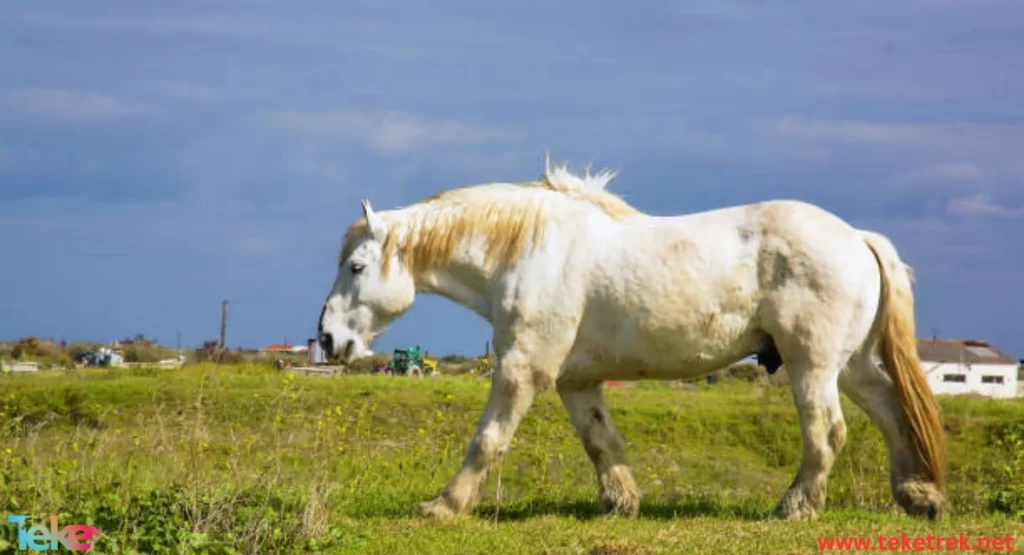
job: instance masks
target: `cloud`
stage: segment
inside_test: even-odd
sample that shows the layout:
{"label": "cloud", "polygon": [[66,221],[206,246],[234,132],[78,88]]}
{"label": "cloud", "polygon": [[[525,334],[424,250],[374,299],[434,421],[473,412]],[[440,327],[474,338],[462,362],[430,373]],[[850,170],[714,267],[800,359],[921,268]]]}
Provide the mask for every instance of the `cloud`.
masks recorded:
{"label": "cloud", "polygon": [[82,90],[28,88],[0,89],[0,113],[19,118],[38,120],[59,124],[86,124],[137,117],[145,114],[151,110],[143,105],[101,94]]}
{"label": "cloud", "polygon": [[453,121],[426,121],[412,116],[391,111],[374,113],[341,110],[308,112],[294,111],[268,115],[268,121],[277,128],[300,133],[362,142],[378,153],[387,154],[403,153],[439,144],[489,140],[507,137],[507,133],[492,128],[475,126]]}
{"label": "cloud", "polygon": [[205,17],[185,18],[173,16],[160,17],[142,16],[115,16],[105,15],[99,16],[89,13],[79,13],[73,16],[55,12],[23,12],[4,15],[7,23],[27,27],[40,27],[66,31],[84,31],[126,33],[174,33],[246,36],[258,35],[264,27],[256,27],[247,24],[234,17]]}
{"label": "cloud", "polygon": [[997,123],[987,123],[972,121],[948,121],[926,122],[842,120],[818,120],[799,117],[786,117],[774,122],[774,130],[778,136],[814,140],[825,140],[886,146],[895,145],[919,145],[945,147],[957,147],[965,145],[982,145],[993,146],[1007,139],[1024,138],[1024,126],[1013,122]]}
{"label": "cloud", "polygon": [[964,217],[987,216],[1010,217],[1012,218],[1017,217],[1024,216],[1024,206],[1014,209],[999,205],[993,201],[991,195],[982,191],[973,195],[950,200],[947,205],[947,210],[950,214]]}
{"label": "cloud", "polygon": [[223,100],[228,97],[224,92],[214,88],[192,83],[160,81],[162,82],[149,83],[146,88],[162,96],[170,98],[194,102],[214,102]]}
{"label": "cloud", "polygon": [[222,125],[210,125],[204,137],[193,137],[170,154],[178,180],[184,184],[191,202],[201,205],[222,205],[254,210],[277,217],[301,219],[311,205],[344,203],[361,188],[394,187],[389,174],[408,162],[401,160],[382,168],[369,164],[367,150],[333,137],[307,133],[283,133],[257,120],[229,121]]}
{"label": "cloud", "polygon": [[[1024,6],[983,0],[976,4],[866,1],[841,5],[764,8],[742,0],[701,0],[683,7],[666,3],[521,2],[500,4],[455,0],[445,11],[423,2],[313,2],[300,11],[281,3],[228,0],[163,3],[111,0],[102,12],[83,2],[15,3],[0,9],[0,55],[6,62],[0,81],[0,201],[19,217],[0,231],[34,273],[12,278],[25,314],[39,321],[39,333],[110,333],[124,326],[168,336],[167,326],[218,325],[220,295],[241,295],[233,337],[248,345],[309,328],[331,273],[341,231],[360,212],[358,198],[371,198],[376,206],[401,206],[457,184],[536,177],[546,149],[578,169],[588,164],[623,170],[612,189],[651,212],[666,215],[784,196],[817,202],[850,219],[867,215],[899,231],[898,245],[923,272],[925,320],[955,320],[973,335],[1021,337],[1020,329],[992,318],[1014,292],[1009,277],[1021,271],[1014,206],[1024,204],[1020,147],[1024,142],[1024,73],[1017,72],[1021,35],[1013,30]],[[459,317],[449,303],[411,314],[392,336],[397,345],[420,340],[439,351],[482,347],[488,327]],[[124,268],[83,283],[63,266]],[[127,299],[119,312],[88,304],[102,293]],[[316,269],[300,272],[279,264],[280,252]],[[968,308],[950,308],[950,293],[969,289]],[[24,321],[0,323],[0,334],[25,333]],[[169,294],[152,296],[155,278]],[[134,265],[137,259],[158,265],[159,271]],[[452,326],[430,326],[439,316]]]}
{"label": "cloud", "polygon": [[982,181],[988,177],[988,173],[974,163],[964,162],[960,163],[939,164],[915,169],[893,175],[889,183],[897,186],[904,185],[925,185],[955,183],[960,184],[973,184]]}
{"label": "cloud", "polygon": [[856,177],[858,187],[901,194],[932,194],[938,186],[947,191],[982,185],[993,193],[1011,193],[1019,188],[1020,160],[1019,144],[1024,144],[1024,124],[1011,119],[1004,122],[974,121],[933,121],[919,122],[817,119],[796,116],[782,118],[759,126],[765,141],[774,141],[772,148],[784,151],[788,149],[815,148],[826,154],[829,163],[829,173],[842,172],[847,178]]}
{"label": "cloud", "polygon": [[916,141],[927,136],[925,129],[920,126],[913,125],[886,123],[874,123],[855,121],[815,121],[792,117],[786,117],[776,123],[776,130],[780,136],[817,140],[832,140],[854,142],[881,143]]}
{"label": "cloud", "polygon": [[[1002,217],[959,218],[940,213],[933,216],[917,217],[868,215],[850,222],[858,228],[875,230],[887,235],[894,243],[900,254],[915,270],[915,303],[920,333],[929,334],[935,327],[942,337],[982,337],[1018,356],[1024,356],[1020,320],[1011,316],[1024,310],[1024,298],[1016,293],[1024,277],[1024,266],[1020,265],[1020,245],[1014,238],[1019,235],[1020,220]],[[982,198],[991,205],[991,200]]]}
{"label": "cloud", "polygon": [[254,254],[259,255],[277,253],[285,246],[281,239],[276,237],[256,236],[242,236],[229,240],[229,247],[242,254]]}

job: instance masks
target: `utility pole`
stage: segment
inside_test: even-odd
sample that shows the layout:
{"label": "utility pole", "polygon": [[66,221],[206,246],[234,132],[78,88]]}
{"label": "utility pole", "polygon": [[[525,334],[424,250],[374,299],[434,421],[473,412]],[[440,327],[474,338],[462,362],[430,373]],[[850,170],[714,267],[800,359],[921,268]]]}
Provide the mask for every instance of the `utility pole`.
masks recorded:
{"label": "utility pole", "polygon": [[226,327],[227,323],[228,307],[229,301],[225,300],[222,303],[222,314],[221,318],[220,339],[220,349],[224,351],[226,344]]}

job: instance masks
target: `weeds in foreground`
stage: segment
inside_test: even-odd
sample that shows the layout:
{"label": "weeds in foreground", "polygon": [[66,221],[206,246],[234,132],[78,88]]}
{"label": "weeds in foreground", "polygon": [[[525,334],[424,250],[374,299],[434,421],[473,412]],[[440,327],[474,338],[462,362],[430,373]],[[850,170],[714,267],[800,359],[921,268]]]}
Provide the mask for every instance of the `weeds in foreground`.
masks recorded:
{"label": "weeds in foreground", "polygon": [[[362,550],[386,540],[379,535],[403,525],[426,539],[446,528],[430,528],[413,516],[416,503],[434,496],[457,469],[486,397],[486,382],[472,378],[416,380],[370,376],[343,378],[298,377],[255,366],[199,366],[180,370],[71,372],[61,382],[43,377],[8,379],[0,399],[0,490],[10,512],[41,518],[57,513],[61,522],[94,524],[104,532],[96,547],[101,552],[174,553],[235,553]],[[608,393],[613,417],[627,439],[631,462],[645,495],[640,520],[664,527],[680,519],[715,519],[758,526],[799,465],[800,437],[795,414],[785,390],[764,390],[748,385],[719,384],[682,391],[656,386]],[[594,472],[556,397],[543,396],[522,425],[502,465],[502,496],[499,512],[494,476],[484,486],[476,518],[450,533],[465,534],[496,519],[506,530],[549,525],[550,518],[564,519],[566,529],[582,525],[584,535],[615,529],[597,511]],[[956,511],[979,519],[1024,518],[1023,408],[1020,403],[975,399],[942,400],[951,438],[951,497]],[[834,470],[829,492],[830,511],[891,512],[885,448],[878,433],[856,409],[846,409],[850,440]],[[0,535],[0,542],[16,543],[16,530],[8,525]]]}

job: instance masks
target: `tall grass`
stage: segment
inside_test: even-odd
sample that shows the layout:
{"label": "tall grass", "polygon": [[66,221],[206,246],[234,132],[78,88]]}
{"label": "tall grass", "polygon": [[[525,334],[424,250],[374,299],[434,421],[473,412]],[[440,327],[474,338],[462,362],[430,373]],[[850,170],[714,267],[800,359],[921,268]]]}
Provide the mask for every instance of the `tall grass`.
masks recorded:
{"label": "tall grass", "polygon": [[[630,460],[645,495],[640,522],[605,527],[597,517],[595,474],[554,392],[544,393],[524,421],[501,467],[501,506],[496,501],[496,478],[487,480],[474,518],[454,527],[434,526],[414,516],[417,503],[435,496],[457,469],[488,394],[488,382],[471,376],[416,380],[381,376],[299,377],[256,365],[198,365],[176,370],[74,370],[3,376],[0,380],[0,498],[8,512],[42,517],[58,513],[62,523],[93,523],[104,532],[96,547],[102,552],[268,553],[272,552],[394,550],[386,545],[432,547],[501,541],[553,546],[566,536],[520,536],[523,527],[581,528],[594,545],[618,545],[602,535],[614,530],[643,530],[649,540],[662,533],[667,518],[716,518],[719,526],[760,526],[800,463],[800,431],[787,389],[732,382],[676,389],[659,384],[607,392],[614,420],[627,439]],[[1017,518],[1011,470],[1022,463],[1011,434],[1024,423],[1024,403],[974,398],[944,398],[942,402],[950,440],[950,493],[954,513],[963,515],[965,526],[1004,526]],[[831,476],[828,510],[853,519],[895,515],[889,491],[886,454],[880,435],[855,407],[845,405],[850,439]],[[393,532],[405,528],[413,543],[390,544]],[[8,525],[0,538],[16,544],[15,529]],[[499,526],[483,539],[480,526],[492,526],[496,514]],[[568,551],[590,547],[568,543]]]}

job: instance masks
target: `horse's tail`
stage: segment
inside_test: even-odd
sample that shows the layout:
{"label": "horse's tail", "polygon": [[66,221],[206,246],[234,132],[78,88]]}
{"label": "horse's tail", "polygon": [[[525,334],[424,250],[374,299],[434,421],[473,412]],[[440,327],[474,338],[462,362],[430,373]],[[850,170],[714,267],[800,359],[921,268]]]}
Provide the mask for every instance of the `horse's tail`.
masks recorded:
{"label": "horse's tail", "polygon": [[912,269],[901,260],[892,242],[882,234],[861,230],[863,238],[878,262],[881,279],[881,295],[878,317],[879,350],[884,366],[891,377],[898,392],[903,413],[908,421],[917,457],[930,480],[941,490],[945,488],[946,444],[938,405],[921,366],[918,354],[912,285]]}

